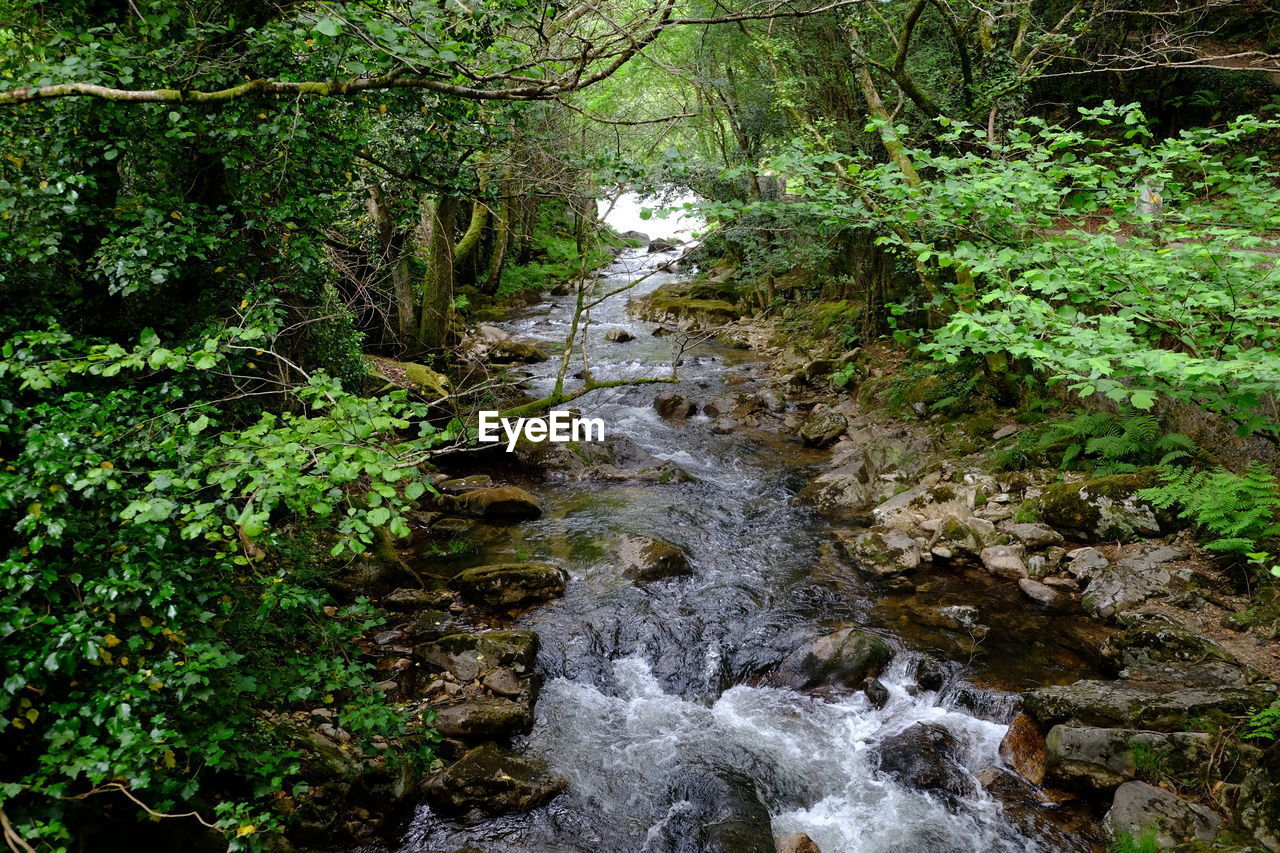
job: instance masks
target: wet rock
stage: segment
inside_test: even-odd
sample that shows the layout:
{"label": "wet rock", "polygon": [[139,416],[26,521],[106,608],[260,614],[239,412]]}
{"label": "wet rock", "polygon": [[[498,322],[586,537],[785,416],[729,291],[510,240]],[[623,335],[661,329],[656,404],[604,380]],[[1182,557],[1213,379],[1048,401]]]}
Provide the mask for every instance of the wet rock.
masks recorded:
{"label": "wet rock", "polygon": [[1005,523],[1001,528],[1019,541],[1029,550],[1038,550],[1061,544],[1064,540],[1063,536],[1057,531],[1042,524],[1028,523]]}
{"label": "wet rock", "polygon": [[861,571],[884,576],[898,574],[914,570],[920,565],[921,555],[918,543],[908,535],[898,530],[875,527],[856,538],[848,552]]}
{"label": "wet rock", "polygon": [[1137,497],[1138,490],[1158,485],[1158,477],[1153,470],[1135,474],[1123,474],[1089,480],[1085,482],[1050,486],[1040,498],[1041,517],[1045,523],[1078,541],[1110,541],[1155,536],[1161,534],[1161,525],[1153,506]]}
{"label": "wet rock", "polygon": [[549,355],[534,343],[510,337],[506,338],[488,343],[487,354],[489,361],[500,364],[509,364],[520,363],[524,364],[548,361]]}
{"label": "wet rock", "polygon": [[715,419],[711,425],[711,433],[719,435],[726,435],[737,431],[741,426],[738,421],[731,417],[723,416]]}
{"label": "wet rock", "polygon": [[1203,767],[1211,752],[1214,737],[1202,732],[1160,732],[1141,730],[1059,725],[1051,729],[1045,739],[1045,772],[1050,782],[1064,787],[1097,790],[1108,790],[1137,777],[1139,772],[1138,759],[1140,754],[1145,756],[1144,761],[1160,761],[1160,772],[1178,775]]}
{"label": "wet rock", "polygon": [[758,392],[758,397],[765,408],[770,411],[776,413],[785,411],[787,407],[786,396],[776,389],[768,388]]}
{"label": "wet rock", "polygon": [[664,391],[655,396],[653,405],[656,411],[664,418],[684,419],[693,416],[698,410],[696,405],[679,394],[672,391]]}
{"label": "wet rock", "polygon": [[436,639],[462,630],[463,626],[459,619],[447,610],[430,609],[418,612],[411,624],[410,631],[416,641],[427,641]]}
{"label": "wet rock", "polygon": [[528,562],[482,566],[464,570],[454,577],[452,583],[470,599],[495,607],[507,607],[524,604],[545,601],[563,594],[567,579],[567,573],[559,567],[544,563]]}
{"label": "wet rock", "polygon": [[1043,728],[1066,723],[1095,727],[1145,729],[1159,731],[1181,731],[1194,718],[1220,714],[1241,715],[1249,713],[1249,708],[1264,707],[1270,701],[1266,690],[1258,688],[1223,688],[1207,689],[1174,687],[1167,684],[1151,684],[1123,681],[1082,680],[1070,685],[1057,685],[1034,689],[1023,695],[1024,708]]}
{"label": "wet rock", "polygon": [[1139,781],[1129,781],[1117,788],[1114,800],[1103,821],[1104,831],[1113,839],[1122,834],[1135,838],[1153,833],[1157,847],[1167,849],[1192,840],[1213,841],[1222,818],[1208,808],[1187,801],[1168,791]]}
{"label": "wet rock", "polygon": [[524,691],[524,683],[513,670],[504,668],[494,670],[484,677],[482,683],[484,687],[497,695],[510,698],[520,696]]}
{"label": "wet rock", "polygon": [[[871,525],[873,513],[879,518],[874,522],[890,526],[899,513],[915,509],[915,501],[926,502],[930,486],[925,483],[893,498],[893,485],[885,480],[892,473],[898,473],[903,480],[914,478],[932,448],[929,438],[909,431],[889,432],[881,428],[864,428],[851,433],[847,446],[842,442],[833,452],[828,468],[801,491],[797,498],[813,505],[823,514]],[[949,512],[968,514],[968,506]],[[903,526],[905,531],[914,521]],[[887,497],[880,506],[875,504]]]}
{"label": "wet rock", "polygon": [[695,850],[701,853],[776,853],[769,812],[750,778],[733,770],[682,768],[676,772],[668,795],[672,804],[682,804],[670,810],[667,818],[646,841],[645,849],[654,853],[682,853]]}
{"label": "wet rock", "polygon": [[862,685],[868,677],[879,674],[892,656],[892,651],[882,639],[850,627],[819,637],[807,646],[798,649],[786,658],[767,681],[777,686],[788,686],[797,689],[808,689],[820,686],[839,686],[852,688]]}
{"label": "wet rock", "polygon": [[1040,604],[1050,607],[1059,606],[1062,602],[1063,596],[1050,585],[1028,578],[1023,578],[1018,581],[1020,591],[1028,598]]}
{"label": "wet rock", "polygon": [[384,609],[395,612],[412,612],[432,608],[441,608],[446,607],[452,602],[452,598],[445,592],[411,588],[399,588],[380,599],[379,605]]}
{"label": "wet rock", "polygon": [[1006,733],[999,746],[999,753],[1002,760],[1032,784],[1039,785],[1044,781],[1046,770],[1046,738],[1034,720],[1026,713],[1020,713],[1013,718]]}
{"label": "wet rock", "polygon": [[604,339],[611,342],[620,343],[628,342],[634,340],[635,336],[629,331],[623,328],[619,327],[610,329],[604,334]]}
{"label": "wet rock", "polygon": [[1280,853],[1280,742],[1276,742],[1267,749],[1246,776],[1241,786],[1238,812],[1240,821],[1269,852]]}
{"label": "wet rock", "polygon": [[1230,653],[1210,640],[1175,624],[1165,617],[1145,614],[1134,614],[1142,618],[1131,620],[1131,624],[1107,638],[1100,650],[1102,657],[1117,670],[1139,670],[1161,663],[1198,663],[1213,660],[1234,664],[1239,664]]}
{"label": "wet rock", "polygon": [[1079,581],[1086,582],[1092,578],[1098,571],[1106,568],[1110,563],[1097,549],[1090,547],[1085,547],[1071,550],[1065,555],[1067,560],[1066,570]]}
{"label": "wet rock", "polygon": [[799,432],[802,442],[807,446],[817,448],[824,448],[835,442],[847,430],[847,422],[844,416],[836,412],[827,412],[809,416],[801,426]]}
{"label": "wet rock", "polygon": [[942,559],[949,561],[964,559],[980,559],[994,528],[984,520],[971,517],[962,518],[952,514],[936,522],[937,526],[936,536],[931,545],[931,552]]}
{"label": "wet rock", "polygon": [[984,548],[979,555],[984,567],[990,573],[998,576],[1012,578],[1023,578],[1027,576],[1027,569],[1023,558],[1025,553],[1022,545],[997,545]]}
{"label": "wet rock", "polygon": [[489,632],[482,634],[454,634],[414,646],[413,654],[431,668],[451,673],[461,682],[472,682],[484,672],[506,667],[520,674],[532,672],[538,648],[538,637],[533,631],[507,630]]}
{"label": "wet rock", "polygon": [[541,517],[542,509],[536,497],[523,489],[511,485],[497,488],[483,488],[465,492],[456,498],[458,505],[475,515],[492,521],[520,521]]}
{"label": "wet rock", "polygon": [[625,435],[614,435],[604,442],[553,443],[522,440],[517,443],[515,454],[520,463],[543,474],[552,473],[566,477],[621,482],[690,483],[694,478],[670,460],[660,460]]}
{"label": "wet rock", "polygon": [[733,413],[740,406],[740,400],[736,395],[728,394],[724,394],[716,397],[707,402],[703,407],[703,411],[708,417],[715,418]]}
{"label": "wet rock", "polygon": [[458,493],[483,488],[489,488],[493,486],[492,478],[483,474],[478,474],[465,477],[443,480],[436,486],[439,490],[449,493]]}
{"label": "wet rock", "polygon": [[444,814],[467,815],[491,815],[525,812],[544,804],[566,788],[565,780],[550,773],[544,763],[534,758],[520,756],[492,744],[486,744],[468,751],[461,760],[433,776],[425,784],[424,793],[433,808]]}
{"label": "wet rock", "polygon": [[633,243],[637,246],[643,245],[647,246],[650,241],[650,236],[637,230],[631,230],[620,233],[619,236],[622,240],[629,243]]}
{"label": "wet rock", "polygon": [[713,283],[684,281],[664,284],[648,294],[632,299],[629,304],[631,310],[637,318],[651,322],[674,325],[683,330],[696,330],[722,327],[740,318],[741,312],[730,302],[721,297],[720,288]]}
{"label": "wet rock", "polygon": [[776,837],[775,844],[777,853],[822,853],[819,847],[806,833],[794,833]]}
{"label": "wet rock", "polygon": [[877,678],[868,678],[863,685],[863,691],[873,708],[880,709],[886,705],[891,697],[890,693],[886,686]]}
{"label": "wet rock", "polygon": [[437,709],[437,718],[432,725],[443,735],[468,739],[499,737],[526,731],[531,727],[533,719],[530,704],[512,701],[505,698],[471,700]]}
{"label": "wet rock", "polygon": [[653,238],[648,245],[648,253],[655,253],[666,252],[676,248],[677,244],[669,240],[662,238]]}
{"label": "wet rock", "polygon": [[652,582],[675,576],[691,574],[692,570],[687,557],[681,549],[668,543],[642,536],[623,536],[616,545],[618,563],[624,576],[641,583]]}
{"label": "wet rock", "polygon": [[972,605],[923,605],[911,608],[911,620],[921,625],[944,628],[970,635],[977,639],[981,639],[989,633],[990,628],[981,622],[980,610]]}
{"label": "wet rock", "polygon": [[916,723],[903,732],[884,739],[877,747],[880,770],[908,787],[960,797],[972,793],[974,786],[972,777],[965,771],[955,739],[944,727],[929,723]]}
{"label": "wet rock", "polygon": [[939,658],[929,654],[920,653],[912,656],[910,671],[911,676],[919,688],[930,691],[940,691],[949,679],[951,672],[949,665]]}
{"label": "wet rock", "polygon": [[1132,608],[1155,596],[1179,591],[1189,585],[1192,575],[1190,569],[1169,565],[1186,557],[1186,552],[1176,547],[1151,544],[1105,568],[1100,568],[1093,572],[1083,599],[1084,606],[1093,616],[1105,619]]}

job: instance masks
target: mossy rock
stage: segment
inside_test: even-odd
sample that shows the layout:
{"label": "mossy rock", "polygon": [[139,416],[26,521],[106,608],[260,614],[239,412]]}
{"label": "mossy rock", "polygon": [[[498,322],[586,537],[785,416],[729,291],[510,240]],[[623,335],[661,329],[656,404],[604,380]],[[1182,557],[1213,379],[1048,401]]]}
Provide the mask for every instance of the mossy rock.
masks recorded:
{"label": "mossy rock", "polygon": [[447,377],[427,366],[418,363],[397,361],[376,356],[366,355],[365,359],[373,373],[393,385],[433,398],[447,397],[450,393],[450,381]]}
{"label": "mossy rock", "polygon": [[1042,520],[1069,537],[1088,542],[1126,540],[1156,536],[1173,528],[1173,518],[1158,513],[1152,505],[1136,496],[1140,490],[1159,484],[1157,469],[1145,469],[1141,472],[1096,478],[1078,483],[1060,484],[1049,487],[1039,499],[1039,511]]}
{"label": "mossy rock", "polygon": [[483,566],[465,570],[453,578],[453,584],[470,599],[495,607],[505,607],[545,601],[563,594],[567,579],[567,573],[559,567],[547,563],[526,562]]}

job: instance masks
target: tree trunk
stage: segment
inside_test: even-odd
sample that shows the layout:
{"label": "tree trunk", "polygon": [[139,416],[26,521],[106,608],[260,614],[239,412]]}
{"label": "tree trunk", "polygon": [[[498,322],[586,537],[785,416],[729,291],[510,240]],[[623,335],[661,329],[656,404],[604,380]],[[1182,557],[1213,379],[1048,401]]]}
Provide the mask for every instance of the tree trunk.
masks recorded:
{"label": "tree trunk", "polygon": [[427,245],[427,268],[422,285],[422,295],[418,329],[418,344],[425,349],[439,349],[446,345],[454,288],[453,234],[458,206],[457,199],[444,197],[434,204],[428,202],[424,214],[424,224],[429,224],[430,233]]}

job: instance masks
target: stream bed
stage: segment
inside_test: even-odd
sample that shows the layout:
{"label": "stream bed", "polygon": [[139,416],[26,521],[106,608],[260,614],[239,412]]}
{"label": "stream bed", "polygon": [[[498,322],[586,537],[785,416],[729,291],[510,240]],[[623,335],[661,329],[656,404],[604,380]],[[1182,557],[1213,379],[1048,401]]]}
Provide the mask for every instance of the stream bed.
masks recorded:
{"label": "stream bed", "polygon": [[[532,732],[516,744],[568,780],[568,791],[536,811],[464,825],[419,806],[400,841],[399,853],[476,847],[488,853],[555,853],[571,851],[690,853],[704,849],[696,830],[712,805],[757,795],[768,809],[774,834],[807,833],[825,853],[892,851],[1005,851],[1089,849],[1062,834],[1029,832],[979,785],[959,799],[915,790],[880,772],[877,744],[921,721],[938,724],[954,736],[967,774],[1002,764],[997,751],[1020,689],[1090,676],[1093,664],[1053,642],[1058,617],[1029,613],[1012,582],[952,576],[905,588],[870,588],[832,554],[827,522],[792,499],[822,456],[773,431],[715,435],[706,416],[664,421],[652,407],[653,396],[670,385],[599,390],[570,404],[663,459],[673,460],[696,479],[682,484],[551,481],[534,487],[545,511],[543,518],[483,535],[475,563],[538,559],[563,565],[571,574],[565,597],[530,611],[517,625],[538,632],[545,677]],[[890,696],[879,709],[860,691],[817,693],[763,686],[761,676],[816,636],[850,624],[881,635],[897,652],[881,679]],[[655,325],[630,319],[626,300],[677,278],[661,272],[593,310],[587,340],[594,373],[609,378],[664,375],[669,369],[674,338],[654,336]],[[708,343],[684,353],[677,391],[695,402],[751,387],[766,377],[758,355]],[[680,546],[690,557],[693,574],[638,586],[620,575],[608,545],[623,533],[655,538]],[[575,298],[563,295],[518,312],[502,326],[553,347],[564,342]],[[986,622],[1007,626],[982,639],[921,626],[912,609],[960,605],[981,600]],[[631,250],[606,271],[601,288],[616,288],[674,257]],[[527,368],[531,394],[547,393],[558,364],[556,359]],[[603,337],[614,327],[629,330],[635,340],[614,344]]]}

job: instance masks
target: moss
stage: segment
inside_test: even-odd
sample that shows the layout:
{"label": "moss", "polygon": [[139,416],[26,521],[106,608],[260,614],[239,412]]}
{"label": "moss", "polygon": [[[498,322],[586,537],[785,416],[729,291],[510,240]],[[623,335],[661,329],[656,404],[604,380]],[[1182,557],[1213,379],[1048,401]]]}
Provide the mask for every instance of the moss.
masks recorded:
{"label": "moss", "polygon": [[1042,520],[1042,516],[1039,499],[1030,499],[1022,502],[1019,506],[1015,514],[1014,520],[1018,523],[1037,523]]}

